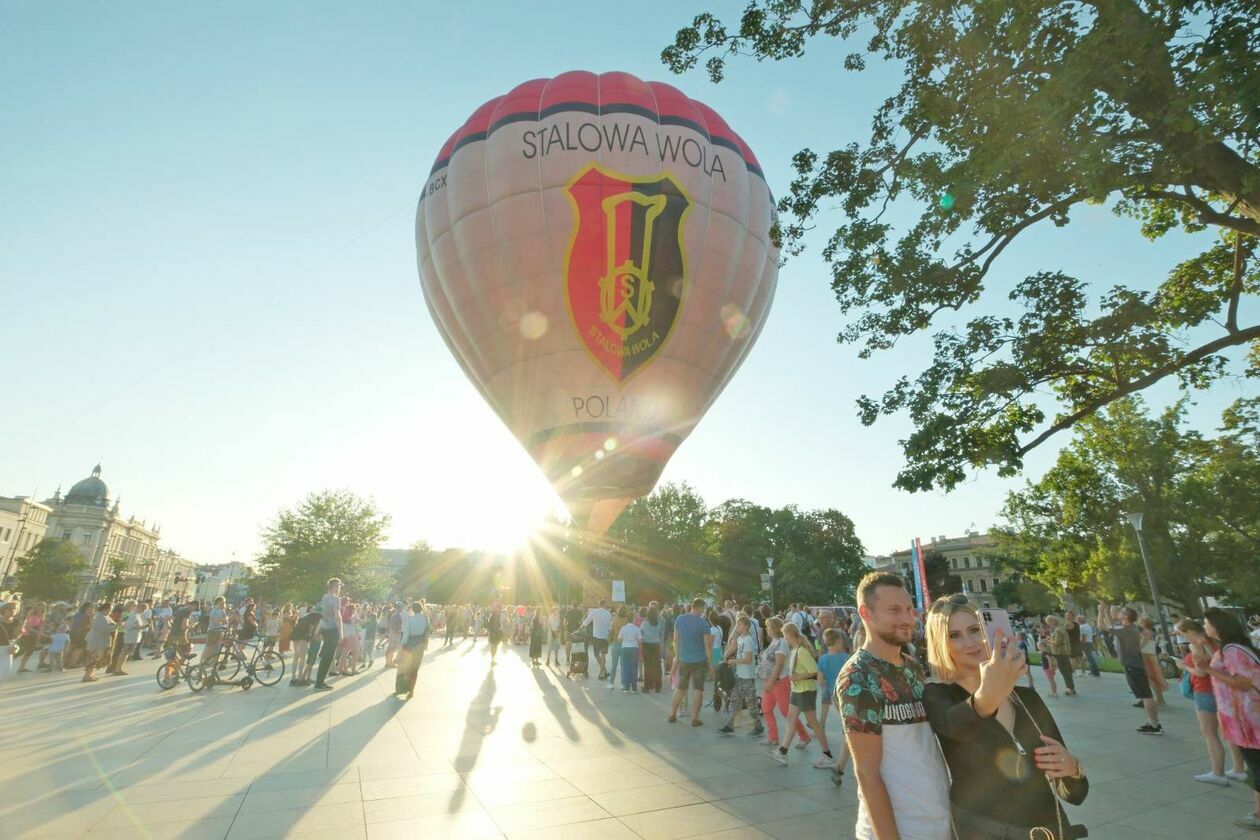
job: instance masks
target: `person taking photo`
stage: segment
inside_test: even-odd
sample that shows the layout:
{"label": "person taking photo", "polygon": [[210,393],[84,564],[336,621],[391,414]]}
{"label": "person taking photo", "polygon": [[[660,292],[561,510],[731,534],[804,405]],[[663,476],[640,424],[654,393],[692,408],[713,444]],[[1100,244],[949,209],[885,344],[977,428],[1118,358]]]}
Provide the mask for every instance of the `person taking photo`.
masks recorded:
{"label": "person taking photo", "polygon": [[951,774],[950,796],[957,840],[998,840],[1030,837],[1039,840],[1070,840],[1087,835],[1081,826],[1072,826],[1058,800],[1080,805],[1089,791],[1081,762],[1067,750],[1055,721],[1035,690],[1018,685],[1028,666],[1014,639],[998,630],[990,647],[978,610],[962,594],[937,598],[926,615],[926,648],[936,680],[926,686],[923,699],[933,732],[937,735]]}

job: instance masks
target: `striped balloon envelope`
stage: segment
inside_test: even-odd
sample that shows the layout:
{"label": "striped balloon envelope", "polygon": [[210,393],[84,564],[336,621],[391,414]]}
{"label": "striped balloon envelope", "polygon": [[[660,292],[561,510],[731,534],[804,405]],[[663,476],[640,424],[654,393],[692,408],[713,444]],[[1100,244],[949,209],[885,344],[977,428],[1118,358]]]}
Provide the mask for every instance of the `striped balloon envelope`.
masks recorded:
{"label": "striped balloon envelope", "polygon": [[434,322],[465,373],[545,473],[581,528],[601,535],[630,501],[651,491],[665,466],[737,370],[766,322],[777,280],[778,252],[770,237],[775,205],[756,158],[741,138],[713,110],[670,86],[621,73],[569,72],[550,79],[530,80],[480,106],[443,146],[422,191],[416,218],[417,258],[422,287]]}

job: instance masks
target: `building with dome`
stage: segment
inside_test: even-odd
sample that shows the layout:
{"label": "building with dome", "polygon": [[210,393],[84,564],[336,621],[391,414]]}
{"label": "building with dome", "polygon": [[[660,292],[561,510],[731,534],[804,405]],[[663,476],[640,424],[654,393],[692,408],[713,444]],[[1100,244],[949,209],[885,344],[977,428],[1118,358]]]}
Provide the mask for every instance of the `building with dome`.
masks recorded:
{"label": "building with dome", "polygon": [[47,516],[47,538],[66,540],[80,550],[90,565],[79,591],[80,600],[95,598],[105,591],[111,577],[117,574],[123,583],[121,594],[145,598],[167,597],[182,589],[173,578],[181,573],[167,570],[180,569],[185,564],[191,569],[191,563],[174,561],[179,556],[159,548],[160,526],[122,515],[118,498],[111,498],[109,488],[101,477],[102,469],[98,463],[87,477],[75,483],[63,497],[59,490],[43,503],[50,511]]}

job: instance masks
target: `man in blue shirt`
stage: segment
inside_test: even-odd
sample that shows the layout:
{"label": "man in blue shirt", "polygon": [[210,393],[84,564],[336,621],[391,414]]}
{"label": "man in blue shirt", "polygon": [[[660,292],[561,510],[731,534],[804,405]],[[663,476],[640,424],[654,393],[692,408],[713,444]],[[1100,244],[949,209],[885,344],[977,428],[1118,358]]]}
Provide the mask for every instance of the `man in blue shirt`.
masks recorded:
{"label": "man in blue shirt", "polygon": [[692,692],[691,726],[696,727],[703,725],[703,721],[699,718],[706,675],[713,672],[711,654],[713,639],[708,622],[703,615],[705,604],[703,599],[698,598],[692,601],[690,612],[678,616],[674,622],[674,636],[679,666],[679,687],[674,691],[669,722],[677,723],[677,714],[688,689]]}

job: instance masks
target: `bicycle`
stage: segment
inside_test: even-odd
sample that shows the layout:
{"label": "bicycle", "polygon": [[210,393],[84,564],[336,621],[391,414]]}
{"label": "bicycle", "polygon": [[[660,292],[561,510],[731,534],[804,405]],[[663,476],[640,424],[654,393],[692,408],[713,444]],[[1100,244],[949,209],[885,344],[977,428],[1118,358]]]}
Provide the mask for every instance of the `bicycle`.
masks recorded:
{"label": "bicycle", "polygon": [[190,672],[195,666],[192,661],[198,654],[190,653],[183,657],[177,652],[172,652],[174,656],[160,664],[156,674],[157,683],[162,690],[169,690],[173,688],[182,680],[187,680]]}
{"label": "bicycle", "polygon": [[[214,663],[202,662],[198,668],[191,670],[187,678],[189,687],[196,693],[217,684],[235,684],[247,690],[254,681],[269,687],[279,683],[285,671],[284,657],[273,650],[262,650],[252,644],[244,644],[230,634],[225,637]],[[235,679],[243,668],[247,676],[242,680]],[[253,655],[247,659],[243,648],[252,649]]]}

